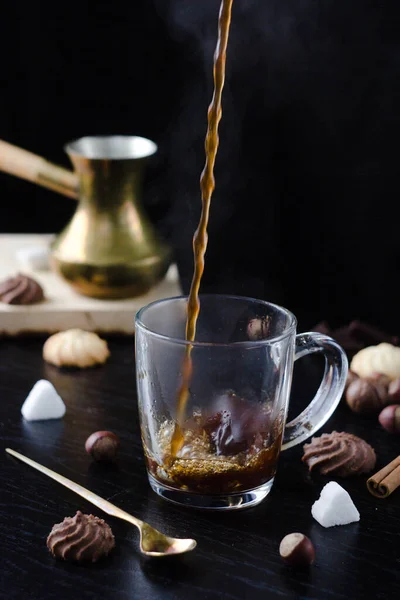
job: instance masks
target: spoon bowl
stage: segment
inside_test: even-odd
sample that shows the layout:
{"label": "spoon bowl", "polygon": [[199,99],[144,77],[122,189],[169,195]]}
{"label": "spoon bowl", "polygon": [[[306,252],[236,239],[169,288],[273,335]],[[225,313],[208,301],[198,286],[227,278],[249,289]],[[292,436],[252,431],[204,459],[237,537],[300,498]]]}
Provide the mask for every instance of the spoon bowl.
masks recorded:
{"label": "spoon bowl", "polygon": [[181,554],[193,550],[196,546],[196,541],[192,539],[173,538],[165,535],[150,526],[146,523],[144,523],[140,530],[140,551],[147,556],[156,557]]}

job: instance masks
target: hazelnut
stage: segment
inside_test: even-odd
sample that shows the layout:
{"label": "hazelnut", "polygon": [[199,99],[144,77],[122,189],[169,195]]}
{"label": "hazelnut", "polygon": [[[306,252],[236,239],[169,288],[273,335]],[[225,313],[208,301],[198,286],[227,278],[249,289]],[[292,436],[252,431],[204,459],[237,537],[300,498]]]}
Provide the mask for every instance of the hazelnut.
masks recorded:
{"label": "hazelnut", "polygon": [[359,414],[369,415],[378,413],[387,402],[387,390],[385,386],[379,382],[375,382],[362,378],[358,378],[351,383],[346,390],[345,397],[347,404],[352,411]]}
{"label": "hazelnut", "polygon": [[400,378],[397,378],[390,382],[388,389],[388,402],[395,404],[400,404]]}
{"label": "hazelnut", "polygon": [[85,448],[88,454],[96,461],[112,461],[115,459],[120,443],[119,438],[113,433],[109,431],[98,431],[91,434],[85,442]]}
{"label": "hazelnut", "polygon": [[354,372],[350,370],[349,369],[347,376],[345,387],[345,392],[350,385],[354,381],[358,379],[358,375]]}
{"label": "hazelnut", "polygon": [[288,564],[292,566],[305,567],[310,566],[315,560],[315,552],[314,545],[308,537],[301,533],[292,533],[285,536],[282,540],[279,547],[279,552],[282,559]]}
{"label": "hazelnut", "polygon": [[378,419],[382,427],[390,433],[400,433],[400,405],[390,405],[384,408],[379,415]]}
{"label": "hazelnut", "polygon": [[260,318],[254,318],[249,321],[247,327],[247,334],[249,339],[253,341],[261,340],[267,337],[269,328],[268,323],[268,317],[264,317]]}

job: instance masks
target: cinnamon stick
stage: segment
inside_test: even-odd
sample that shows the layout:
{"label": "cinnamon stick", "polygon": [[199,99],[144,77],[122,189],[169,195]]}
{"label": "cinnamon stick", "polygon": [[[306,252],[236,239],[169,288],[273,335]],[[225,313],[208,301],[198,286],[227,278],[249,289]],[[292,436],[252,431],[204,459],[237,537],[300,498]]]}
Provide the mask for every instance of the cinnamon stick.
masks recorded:
{"label": "cinnamon stick", "polygon": [[367,487],[370,493],[379,498],[387,498],[396,488],[400,486],[400,454],[399,456],[373,476],[367,480]]}

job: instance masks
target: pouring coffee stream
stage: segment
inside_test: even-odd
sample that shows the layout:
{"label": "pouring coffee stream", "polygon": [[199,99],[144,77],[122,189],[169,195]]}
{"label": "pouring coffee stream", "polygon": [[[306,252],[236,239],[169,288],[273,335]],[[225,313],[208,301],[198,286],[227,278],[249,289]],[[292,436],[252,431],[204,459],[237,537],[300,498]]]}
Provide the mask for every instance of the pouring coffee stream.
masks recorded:
{"label": "pouring coffee stream", "polygon": [[[226,53],[229,35],[233,0],[222,0],[220,8],[218,26],[218,36],[214,58],[214,91],[211,103],[208,110],[208,126],[205,141],[206,161],[200,180],[202,208],[199,224],[193,239],[194,261],[194,270],[187,307],[186,340],[192,343],[195,339],[197,321],[200,311],[200,302],[198,296],[205,263],[204,259],[208,242],[207,229],[212,194],[215,188],[214,167],[219,143],[218,126],[222,116],[222,94],[225,78]],[[185,415],[189,394],[189,387],[193,370],[191,357],[192,345],[188,343],[186,347],[182,370],[182,381],[178,392],[177,405],[177,419],[171,442],[171,455],[172,459],[176,456],[183,444],[184,440],[181,427]]]}

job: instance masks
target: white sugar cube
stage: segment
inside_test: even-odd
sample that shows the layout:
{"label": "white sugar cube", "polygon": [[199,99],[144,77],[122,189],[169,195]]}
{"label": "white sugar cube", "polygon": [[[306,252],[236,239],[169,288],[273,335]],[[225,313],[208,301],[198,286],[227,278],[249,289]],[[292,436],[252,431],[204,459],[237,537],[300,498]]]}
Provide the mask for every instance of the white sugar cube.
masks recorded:
{"label": "white sugar cube", "polygon": [[320,497],[313,505],[311,510],[313,518],[324,527],[329,527],[339,525],[343,525],[358,521],[360,520],[360,515],[351,498],[347,491],[335,482],[332,481],[325,485],[321,492]]}
{"label": "white sugar cube", "polygon": [[52,384],[48,380],[40,380],[34,385],[22,406],[21,411],[24,418],[29,421],[55,419],[63,417],[66,411],[66,406]]}
{"label": "white sugar cube", "polygon": [[50,252],[48,248],[40,246],[28,246],[19,248],[16,252],[16,256],[17,260],[22,267],[33,270],[49,270],[50,266],[49,261]]}

